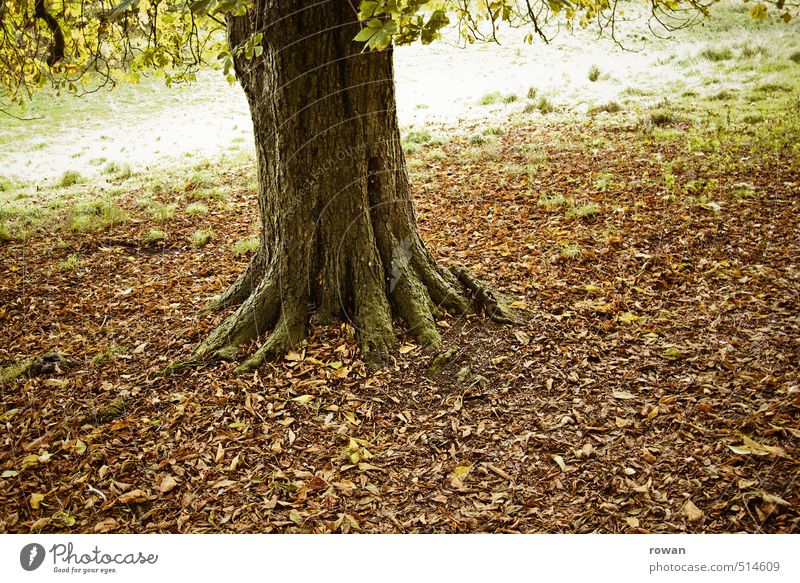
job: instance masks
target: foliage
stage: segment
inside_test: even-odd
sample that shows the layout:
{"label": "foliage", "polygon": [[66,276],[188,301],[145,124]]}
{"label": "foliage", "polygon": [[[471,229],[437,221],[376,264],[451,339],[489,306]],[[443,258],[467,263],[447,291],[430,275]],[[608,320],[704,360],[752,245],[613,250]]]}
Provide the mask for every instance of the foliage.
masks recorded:
{"label": "foliage", "polygon": [[[217,64],[233,82],[233,56],[260,59],[268,38],[260,30],[239,46],[229,47],[223,30],[226,19],[245,15],[259,0],[18,0],[0,0],[0,99],[24,105],[34,90],[49,84],[57,89],[79,94],[121,82],[138,82],[145,74],[163,77],[167,84],[191,80],[201,63]],[[496,40],[501,26],[528,27],[526,42],[531,43],[537,36],[548,42],[560,28],[596,26],[609,31],[616,40],[618,25],[623,22],[615,0],[361,0],[358,17],[364,25],[354,38],[368,49],[383,49],[392,44],[406,44],[417,41],[427,44],[438,38],[445,27],[453,25],[464,43]],[[654,0],[649,3],[650,17],[661,29],[674,30],[709,16],[709,8],[720,0]],[[788,23],[799,3],[785,0],[763,0],[749,10],[750,17],[761,21],[774,13]]]}

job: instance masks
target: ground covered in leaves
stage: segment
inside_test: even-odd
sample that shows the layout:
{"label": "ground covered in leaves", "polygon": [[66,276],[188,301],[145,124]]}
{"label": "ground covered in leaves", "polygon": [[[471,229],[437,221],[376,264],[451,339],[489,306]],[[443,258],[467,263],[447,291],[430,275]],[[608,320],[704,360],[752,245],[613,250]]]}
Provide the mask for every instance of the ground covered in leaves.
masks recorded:
{"label": "ground covered in leaves", "polygon": [[[121,200],[126,220],[89,233],[59,228],[0,246],[0,364],[5,367],[0,396],[0,532],[798,532],[800,516],[799,233],[800,173],[791,147],[755,148],[753,140],[685,141],[679,120],[668,133],[622,116],[601,116],[570,124],[540,118],[476,137],[416,146],[410,157],[421,225],[432,250],[445,264],[463,265],[505,292],[525,324],[501,327],[475,315],[440,321],[449,360],[435,375],[429,368],[436,356],[406,340],[391,366],[376,371],[364,367],[348,326],[313,329],[306,346],[250,376],[235,376],[232,365],[214,364],[166,378],[155,374],[176,359],[185,358],[220,317],[198,312],[244,268],[246,256],[233,257],[230,244],[252,232],[256,203],[245,175],[219,174],[229,194],[224,202],[207,201],[208,214],[172,217],[163,238],[152,236],[153,216],[141,211],[136,191]],[[12,378],[12,365],[54,350],[65,359]],[[159,195],[165,205],[199,186],[191,182]],[[211,241],[189,241],[200,224]]]}

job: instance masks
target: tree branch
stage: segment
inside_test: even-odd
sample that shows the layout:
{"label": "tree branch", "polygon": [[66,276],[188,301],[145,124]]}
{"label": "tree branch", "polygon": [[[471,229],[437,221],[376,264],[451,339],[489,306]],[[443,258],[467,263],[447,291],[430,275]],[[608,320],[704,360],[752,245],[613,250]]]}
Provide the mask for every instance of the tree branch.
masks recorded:
{"label": "tree branch", "polygon": [[65,44],[64,36],[60,26],[56,20],[47,10],[45,4],[45,0],[36,0],[34,8],[34,16],[44,21],[53,35],[54,42],[51,52],[47,59],[47,64],[51,67],[64,58]]}

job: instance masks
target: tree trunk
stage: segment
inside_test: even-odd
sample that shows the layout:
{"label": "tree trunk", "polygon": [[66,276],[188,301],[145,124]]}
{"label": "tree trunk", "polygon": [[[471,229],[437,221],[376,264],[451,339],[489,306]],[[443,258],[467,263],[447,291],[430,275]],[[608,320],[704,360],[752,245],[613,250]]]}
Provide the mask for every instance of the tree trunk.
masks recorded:
{"label": "tree trunk", "polygon": [[240,368],[250,371],[266,358],[280,355],[303,339],[308,319],[313,315],[323,324],[342,318],[354,325],[362,352],[382,355],[396,345],[392,316],[399,316],[422,344],[435,345],[441,341],[434,318],[439,310],[462,314],[475,305],[501,321],[509,315],[493,295],[463,272],[440,268],[422,242],[417,226],[397,121],[391,48],[380,52],[362,52],[363,46],[352,40],[359,31],[355,3],[333,0],[312,3],[301,0],[256,0],[254,11],[228,21],[229,42],[233,49],[246,43],[256,32],[263,32],[263,54],[248,59],[238,54],[234,65],[250,106],[254,128],[262,225],[261,245],[244,274],[214,304],[217,309],[238,306],[198,348],[195,356],[234,358],[240,346],[256,337],[267,336],[259,349]]}

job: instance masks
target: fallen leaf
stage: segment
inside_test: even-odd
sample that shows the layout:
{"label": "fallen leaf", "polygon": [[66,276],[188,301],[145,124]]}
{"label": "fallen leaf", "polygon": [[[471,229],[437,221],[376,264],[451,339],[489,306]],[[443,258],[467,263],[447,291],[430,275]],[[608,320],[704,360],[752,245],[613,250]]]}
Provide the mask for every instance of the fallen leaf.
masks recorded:
{"label": "fallen leaf", "polygon": [[143,491],[139,489],[134,489],[118,497],[118,502],[123,503],[141,503],[146,502],[148,498],[147,494]]}
{"label": "fallen leaf", "polygon": [[554,460],[561,470],[562,472],[566,472],[567,468],[567,467],[561,455],[551,455],[552,459]]}
{"label": "fallen leaf", "polygon": [[171,491],[176,488],[178,484],[174,477],[170,475],[166,475],[162,480],[158,488],[160,493],[165,494]]}
{"label": "fallen leaf", "polygon": [[45,496],[44,494],[36,493],[32,493],[30,497],[30,504],[31,508],[35,509],[39,508],[42,501],[44,500]]}
{"label": "fallen leaf", "polygon": [[100,534],[109,532],[118,528],[119,524],[117,520],[113,518],[106,518],[95,524],[93,528],[94,532]]}
{"label": "fallen leaf", "polygon": [[612,396],[617,399],[626,400],[634,399],[637,397],[631,393],[627,391],[622,390],[612,391]]}
{"label": "fallen leaf", "polygon": [[687,500],[681,511],[682,514],[687,517],[690,522],[696,522],[702,520],[704,516],[704,514],[691,500]]}

